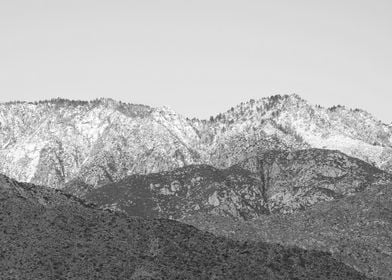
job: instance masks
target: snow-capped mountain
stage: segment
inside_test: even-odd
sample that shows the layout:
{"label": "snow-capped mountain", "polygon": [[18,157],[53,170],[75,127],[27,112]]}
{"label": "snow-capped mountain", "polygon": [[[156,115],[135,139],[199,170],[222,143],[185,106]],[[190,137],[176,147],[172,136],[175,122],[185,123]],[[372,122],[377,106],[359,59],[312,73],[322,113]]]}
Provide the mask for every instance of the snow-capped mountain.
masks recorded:
{"label": "snow-capped mountain", "polygon": [[392,127],[383,123],[365,111],[357,109],[351,109],[341,106],[326,108],[317,105],[313,106],[295,94],[282,96],[278,95],[258,100],[251,100],[215,117],[213,122],[202,125],[206,122],[197,122],[197,126],[204,134],[211,135],[209,145],[213,151],[212,162],[218,160],[217,165],[229,163],[223,159],[227,158],[235,161],[247,154],[251,154],[256,150],[269,150],[274,145],[287,150],[309,147],[342,151],[348,155],[359,158],[386,170],[390,169],[392,164]]}
{"label": "snow-capped mountain", "polygon": [[384,170],[392,170],[392,127],[381,122],[368,113],[361,110],[353,110],[342,107],[325,108],[312,105],[294,94],[247,101],[208,120],[189,119],[176,113],[168,108],[153,108],[142,105],[127,104],[109,99],[101,99],[89,102],[58,99],[31,103],[17,102],[0,104],[0,172],[21,181],[30,182],[61,188],[67,183],[78,182],[92,187],[120,180],[129,175],[173,170],[191,164],[207,164],[220,168],[226,168],[250,157],[256,153],[276,149],[292,151],[311,147],[338,150],[373,164]]}
{"label": "snow-capped mountain", "polygon": [[113,181],[134,173],[145,173],[170,169],[199,161],[197,152],[191,149],[197,148],[198,137],[196,132],[185,119],[166,109],[155,109],[145,106],[124,104],[110,100],[105,99],[94,102],[84,102],[80,103],[65,101],[44,102],[36,104],[23,103],[13,104],[3,104],[0,108],[0,141],[1,151],[0,170],[11,177],[24,181],[33,182],[56,187],[60,187],[69,180],[80,177],[88,184],[95,185],[100,183]]}

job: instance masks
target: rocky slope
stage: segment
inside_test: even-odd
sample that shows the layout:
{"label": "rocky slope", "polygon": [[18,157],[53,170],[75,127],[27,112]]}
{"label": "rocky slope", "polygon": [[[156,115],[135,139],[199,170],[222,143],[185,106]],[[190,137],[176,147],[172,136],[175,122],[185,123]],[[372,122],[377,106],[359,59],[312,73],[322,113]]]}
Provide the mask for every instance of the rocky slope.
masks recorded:
{"label": "rocky slope", "polygon": [[100,207],[123,211],[133,216],[152,217],[161,217],[175,219],[198,213],[212,213],[248,219],[254,218],[268,212],[268,206],[264,202],[259,182],[250,172],[240,168],[232,168],[221,170],[205,165],[191,165],[174,171],[142,175],[132,175],[118,182],[105,185],[87,193],[84,198],[95,203]]}
{"label": "rocky slope", "polygon": [[335,149],[373,164],[384,170],[391,170],[392,162],[392,127],[382,123],[369,114],[361,110],[353,110],[343,107],[325,108],[311,105],[296,95],[285,95],[253,100],[243,103],[228,111],[208,120],[187,119],[166,108],[153,108],[141,105],[126,104],[108,99],[104,99],[88,102],[63,100],[61,99],[31,103],[19,102],[0,104],[0,172],[22,181],[38,183],[60,189],[68,182],[80,182],[92,187],[117,181],[129,175],[166,171],[192,164],[208,164],[218,168],[226,168],[260,152],[279,149],[292,151],[311,147],[316,148]]}
{"label": "rocky slope", "polygon": [[[211,166],[203,165],[193,165],[171,171],[144,175],[132,175],[118,182],[105,185],[89,191],[84,195],[86,199],[95,203],[101,207],[114,209],[126,212],[132,216],[153,217],[161,217],[179,219],[191,215],[202,213],[214,214],[247,220],[271,213],[289,213],[306,209],[315,204],[324,201],[329,201],[354,194],[378,184],[392,183],[392,176],[361,160],[347,156],[340,152],[320,149],[308,149],[293,152],[279,151],[272,151],[261,153],[227,169],[217,169]],[[80,186],[65,189],[80,195]]]}
{"label": "rocky slope", "polygon": [[267,216],[263,216],[258,219],[246,222],[222,216],[201,214],[186,217],[183,221],[196,226],[201,229],[209,231],[215,234],[239,240],[263,241],[283,244],[287,246],[298,246],[304,249],[311,249],[320,250],[331,253],[335,258],[360,271],[370,276],[385,279],[392,279],[392,184],[374,186],[356,194],[333,201],[320,203],[309,209],[289,215],[276,214]]}
{"label": "rocky slope", "polygon": [[169,220],[149,220],[137,218],[130,218],[122,214],[99,210],[84,204],[74,198],[65,196],[62,192],[37,186],[18,183],[0,175],[0,279],[166,279],[331,279],[352,280],[369,279],[353,269],[333,259],[329,254],[316,251],[308,251],[292,247],[288,248],[259,242],[255,243],[249,242],[243,243],[215,237],[211,234],[201,232],[193,227]]}
{"label": "rocky slope", "polygon": [[338,151],[327,150],[323,149],[307,149],[296,151],[271,151],[265,152],[241,162],[237,165],[251,172],[260,179],[262,188],[264,192],[264,198],[268,203],[268,207],[271,213],[279,212],[284,213],[290,213],[298,210],[302,210],[322,201],[329,201],[351,195],[378,184],[392,183],[392,176],[389,174],[363,161],[356,158],[350,157]]}

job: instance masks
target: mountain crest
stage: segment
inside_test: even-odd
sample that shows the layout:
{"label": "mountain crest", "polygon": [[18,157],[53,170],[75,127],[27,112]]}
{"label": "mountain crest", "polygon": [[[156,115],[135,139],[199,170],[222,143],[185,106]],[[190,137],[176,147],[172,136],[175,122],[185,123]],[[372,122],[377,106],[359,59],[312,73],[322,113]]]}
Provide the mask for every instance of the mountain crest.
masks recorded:
{"label": "mountain crest", "polygon": [[149,106],[125,103],[108,98],[103,98],[90,101],[75,101],[62,99],[34,102],[22,102],[4,103],[0,105],[0,171],[15,179],[61,188],[68,182],[82,179],[85,184],[95,186],[121,179],[129,175],[173,170],[191,164],[206,164],[221,168],[227,168],[259,152],[271,150],[294,150],[316,148],[337,150],[375,165],[385,170],[392,170],[392,127],[384,124],[362,110],[351,110],[340,107],[333,110],[311,105],[296,94],[274,96],[245,102],[209,120],[188,119],[165,107],[156,109]]}

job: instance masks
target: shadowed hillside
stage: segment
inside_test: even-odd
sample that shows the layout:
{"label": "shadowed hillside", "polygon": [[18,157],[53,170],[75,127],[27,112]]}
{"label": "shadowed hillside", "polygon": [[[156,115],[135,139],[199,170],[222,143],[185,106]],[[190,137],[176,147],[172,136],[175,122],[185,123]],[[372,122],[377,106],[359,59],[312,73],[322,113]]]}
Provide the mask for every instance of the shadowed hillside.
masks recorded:
{"label": "shadowed hillside", "polygon": [[130,218],[122,214],[99,210],[59,191],[51,190],[42,187],[18,183],[0,175],[0,279],[7,279],[326,279],[358,280],[368,279],[349,267],[335,260],[328,254],[315,251],[308,251],[292,247],[288,248],[264,243],[238,242],[204,233],[191,226],[168,220],[152,220],[137,218]]}

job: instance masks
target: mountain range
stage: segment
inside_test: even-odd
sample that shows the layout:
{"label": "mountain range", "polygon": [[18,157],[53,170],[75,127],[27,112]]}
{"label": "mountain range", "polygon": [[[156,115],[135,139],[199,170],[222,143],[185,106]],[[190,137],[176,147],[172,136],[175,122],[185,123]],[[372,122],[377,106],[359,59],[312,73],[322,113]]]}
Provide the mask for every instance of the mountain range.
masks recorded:
{"label": "mountain range", "polygon": [[0,172],[23,182],[30,182],[57,188],[62,188],[75,182],[94,188],[98,186],[117,181],[134,174],[146,174],[171,170],[193,164],[206,164],[218,168],[227,168],[244,160],[255,154],[270,150],[285,150],[292,151],[311,148],[338,150],[350,156],[358,158],[387,171],[392,170],[392,127],[381,122],[365,111],[357,109],[353,110],[340,106],[325,108],[316,105],[312,105],[294,94],[251,100],[207,120],[190,119],[180,115],[167,108],[152,108],[148,106],[128,104],[108,99],[100,99],[88,102],[59,99],[36,102],[13,102],[0,104]]}
{"label": "mountain range", "polygon": [[327,108],[310,104],[295,94],[273,96],[243,103],[207,120],[184,117],[167,108],[156,108],[104,99],[89,101],[74,101],[63,99],[33,102],[12,102],[0,104],[0,241],[0,278],[9,279],[210,279],[392,279],[391,227],[392,221],[392,126],[381,122],[365,111],[338,106]]}

